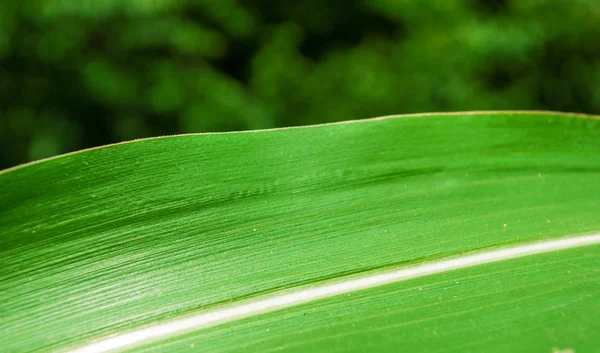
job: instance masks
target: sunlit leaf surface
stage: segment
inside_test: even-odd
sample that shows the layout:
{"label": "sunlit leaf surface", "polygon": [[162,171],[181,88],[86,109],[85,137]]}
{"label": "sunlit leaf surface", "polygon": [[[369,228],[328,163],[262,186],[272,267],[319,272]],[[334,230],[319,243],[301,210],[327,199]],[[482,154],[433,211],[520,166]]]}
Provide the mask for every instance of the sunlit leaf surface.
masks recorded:
{"label": "sunlit leaf surface", "polygon": [[[66,155],[0,173],[0,350],[8,352],[59,351],[77,348],[117,335],[213,310],[347,278],[500,248],[600,232],[600,120],[594,117],[547,113],[461,113],[396,117],[313,127],[224,134],[189,135],[143,140]],[[600,345],[600,247],[591,245],[441,273],[305,303],[131,346],[132,351],[285,352],[407,351],[448,352],[594,352]]]}

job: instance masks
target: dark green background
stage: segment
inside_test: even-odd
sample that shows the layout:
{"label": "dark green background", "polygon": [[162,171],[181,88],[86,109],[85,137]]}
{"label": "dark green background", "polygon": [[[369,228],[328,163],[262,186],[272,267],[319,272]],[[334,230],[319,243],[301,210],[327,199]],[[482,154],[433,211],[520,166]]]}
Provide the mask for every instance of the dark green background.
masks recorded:
{"label": "dark green background", "polygon": [[600,0],[428,0],[316,0],[294,1],[253,0],[24,0],[0,2],[0,169],[32,160],[78,149],[142,137],[179,133],[255,129],[365,118],[391,114],[440,111],[503,109],[542,109],[591,113],[600,113]]}

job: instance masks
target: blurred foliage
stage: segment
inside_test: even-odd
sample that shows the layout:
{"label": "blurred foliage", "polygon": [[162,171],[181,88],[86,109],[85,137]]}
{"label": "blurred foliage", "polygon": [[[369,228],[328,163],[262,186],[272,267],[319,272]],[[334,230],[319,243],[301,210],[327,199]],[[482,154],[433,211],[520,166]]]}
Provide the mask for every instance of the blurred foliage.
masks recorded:
{"label": "blurred foliage", "polygon": [[87,147],[136,138],[178,133],[255,129],[365,118],[390,114],[441,111],[497,109],[542,109],[592,113],[600,113],[600,0],[429,0],[310,0],[290,2],[267,0],[25,0],[0,3],[0,168]]}

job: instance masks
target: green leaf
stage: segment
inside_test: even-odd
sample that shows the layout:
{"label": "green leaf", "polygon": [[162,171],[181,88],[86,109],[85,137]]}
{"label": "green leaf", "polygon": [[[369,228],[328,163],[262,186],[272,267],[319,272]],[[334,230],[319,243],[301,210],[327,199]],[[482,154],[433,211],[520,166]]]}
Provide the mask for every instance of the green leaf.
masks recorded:
{"label": "green leaf", "polygon": [[[148,335],[125,348],[135,351],[280,352],[340,351],[515,352],[593,352],[600,345],[599,258],[600,228],[600,118],[570,114],[505,112],[414,115],[311,127],[234,133],[189,135],[141,140],[60,156],[0,173],[0,310],[1,350],[6,352],[49,351],[105,347],[107,343]],[[309,298],[306,292],[339,287],[365,280],[368,285]],[[422,273],[377,283],[373,278],[411,271]],[[271,303],[288,297],[288,304],[257,309],[258,303]],[[231,313],[221,320],[199,325],[199,319]],[[240,314],[239,310],[253,305],[256,310]],[[494,260],[469,262],[475,256]],[[463,260],[463,266],[449,266]]]}

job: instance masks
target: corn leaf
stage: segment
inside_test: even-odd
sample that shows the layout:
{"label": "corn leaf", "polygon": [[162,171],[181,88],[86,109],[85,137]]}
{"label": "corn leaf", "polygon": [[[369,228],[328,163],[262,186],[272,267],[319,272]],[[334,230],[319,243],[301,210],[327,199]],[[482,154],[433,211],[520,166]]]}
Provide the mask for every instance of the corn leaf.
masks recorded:
{"label": "corn leaf", "polygon": [[[83,151],[0,172],[0,352],[78,351],[186,352],[564,352],[595,352],[600,346],[600,213],[600,119],[590,116],[537,112],[484,112],[402,116],[308,127],[234,133],[186,135],[140,140]],[[497,258],[451,267],[452,261],[491,255]],[[396,273],[396,279],[377,282],[371,279]],[[323,288],[335,288],[322,295],[307,295]],[[365,286],[342,287],[360,280]],[[284,306],[272,304],[283,298],[289,301]],[[507,251],[521,251],[520,255],[504,256]],[[439,266],[427,273],[426,266]],[[274,305],[259,308],[265,301]]]}

